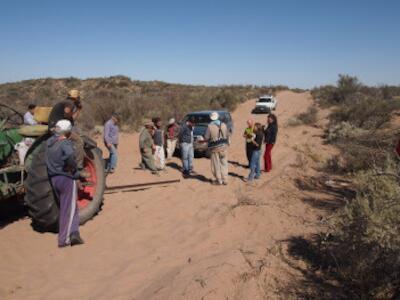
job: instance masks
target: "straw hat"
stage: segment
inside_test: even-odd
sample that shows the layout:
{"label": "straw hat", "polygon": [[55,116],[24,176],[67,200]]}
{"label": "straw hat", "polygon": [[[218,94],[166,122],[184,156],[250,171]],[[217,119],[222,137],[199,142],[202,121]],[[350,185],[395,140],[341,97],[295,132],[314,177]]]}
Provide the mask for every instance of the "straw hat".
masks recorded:
{"label": "straw hat", "polygon": [[212,112],[210,115],[210,119],[213,121],[215,121],[219,119],[219,115],[218,112]]}
{"label": "straw hat", "polygon": [[68,97],[71,98],[75,99],[80,98],[80,91],[76,89],[73,89],[68,92]]}
{"label": "straw hat", "polygon": [[174,118],[170,118],[172,119],[169,119],[168,124],[171,125],[175,123],[175,119]]}

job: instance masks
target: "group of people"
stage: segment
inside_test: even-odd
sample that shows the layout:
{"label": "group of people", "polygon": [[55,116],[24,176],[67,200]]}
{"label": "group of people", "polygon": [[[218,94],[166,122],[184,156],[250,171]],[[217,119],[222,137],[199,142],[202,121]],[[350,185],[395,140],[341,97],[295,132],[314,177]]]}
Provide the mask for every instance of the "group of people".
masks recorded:
{"label": "group of people", "polygon": [[165,170],[166,160],[170,160],[174,154],[179,137],[180,131],[180,127],[176,122],[174,118],[170,119],[166,128],[164,130],[161,118],[157,117],[150,121],[146,121],[142,130],[139,136],[139,146],[141,157],[140,167],[143,169],[149,169],[154,174],[159,174],[159,171]]}
{"label": "group of people", "polygon": [[[51,136],[47,141],[47,156],[46,160],[48,172],[54,191],[60,203],[58,246],[63,247],[77,245],[84,243],[79,233],[79,220],[78,209],[76,204],[79,186],[90,176],[84,168],[84,144],[75,123],[82,110],[81,96],[79,90],[71,90],[66,99],[54,105],[49,116],[48,125]],[[171,159],[178,146],[181,156],[183,177],[188,178],[194,171],[193,167],[194,151],[193,122],[189,118],[183,125],[179,126],[173,117],[169,120],[168,124],[164,129],[161,118],[157,117],[145,123],[139,137],[139,145],[141,157],[140,167],[144,169],[149,169],[152,173],[156,174],[165,169],[165,161]],[[248,178],[249,182],[260,177],[261,170],[260,166],[261,144],[266,143],[264,158],[265,162],[265,171],[269,172],[272,166],[271,159],[271,150],[276,141],[277,127],[276,115],[269,115],[267,127],[257,123],[253,124],[252,120],[248,120],[248,127],[245,132],[247,155],[250,171]],[[207,143],[211,164],[211,171],[214,177],[213,184],[218,185],[228,185],[228,149],[230,141],[229,132],[226,124],[220,121],[218,112],[210,112],[211,121],[206,130],[203,142]],[[103,134],[104,143],[109,152],[106,168],[107,173],[114,173],[117,166],[118,158],[119,131],[120,115],[113,113],[109,120],[105,122]],[[24,118],[24,124],[33,125],[37,124],[34,117],[35,105],[30,104]]]}
{"label": "group of people", "polygon": [[[194,140],[193,135],[194,125],[190,119],[180,126],[173,117],[168,121],[168,125],[164,128],[160,117],[156,117],[145,122],[139,136],[139,146],[141,158],[140,164],[140,168],[144,170],[148,169],[154,174],[159,175],[160,171],[165,170],[166,162],[171,159],[177,147],[179,147],[182,163],[182,173],[184,178],[188,178],[194,172],[193,168],[194,150]],[[272,160],[271,155],[272,149],[276,141],[278,129],[278,124],[276,115],[270,114],[267,119],[267,124],[263,125],[255,122],[251,119],[247,121],[247,127],[244,132],[243,136],[246,141],[246,154],[250,171],[246,181],[252,183],[254,179],[260,178],[261,174],[261,166],[260,162],[262,145],[265,144],[264,156],[264,172],[270,172],[272,168]],[[211,165],[211,169],[214,179],[212,183],[216,185],[228,185],[228,150],[230,138],[228,129],[225,123],[220,121],[218,112],[210,112],[210,122],[205,133],[203,142],[207,143],[210,156]],[[118,158],[117,150],[119,137],[119,129],[118,125],[120,118],[118,114],[113,114],[111,118],[105,123],[104,130],[104,142],[109,152],[109,157],[106,169],[108,173],[114,173],[117,164]]]}
{"label": "group of people", "polygon": [[[167,128],[163,129],[161,119],[157,117],[150,121],[145,122],[144,127],[141,132],[139,138],[139,144],[141,156],[140,168],[144,169],[148,169],[154,174],[159,174],[160,171],[165,169],[165,152],[167,155],[167,160],[171,159],[177,146],[179,146],[182,162],[182,173],[184,178],[188,178],[193,172],[194,147],[193,145],[194,141],[193,134],[194,125],[190,119],[180,126],[176,122],[173,118],[169,120]],[[227,149],[229,142],[228,130],[226,125],[219,120],[219,116],[217,112],[212,112],[210,115],[211,122],[208,127],[204,137],[204,142],[208,142],[211,159],[211,168],[215,179],[213,183],[219,185],[226,185],[228,182],[228,168]]]}
{"label": "group of people", "polygon": [[278,124],[276,115],[272,114],[269,114],[267,120],[267,124],[263,126],[261,123],[254,123],[254,121],[250,119],[247,122],[247,127],[244,132],[243,136],[246,140],[246,154],[248,162],[248,166],[250,170],[247,180],[247,182],[252,183],[254,179],[259,179],[261,175],[261,164],[260,164],[262,144],[265,143],[264,158],[264,172],[270,172],[272,168],[272,150],[276,142],[278,130]]}

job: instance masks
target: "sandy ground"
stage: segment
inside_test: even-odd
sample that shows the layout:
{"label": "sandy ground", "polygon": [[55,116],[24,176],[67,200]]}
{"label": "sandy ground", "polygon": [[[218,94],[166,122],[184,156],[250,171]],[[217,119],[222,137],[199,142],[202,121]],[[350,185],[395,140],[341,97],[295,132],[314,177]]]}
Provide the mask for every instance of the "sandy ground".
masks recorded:
{"label": "sandy ground", "polygon": [[[162,180],[181,179],[177,184],[127,193],[106,194],[102,211],[92,220],[80,228],[86,245],[61,250],[57,248],[55,234],[41,234],[32,230],[29,219],[25,218],[9,224],[0,230],[0,299],[275,299],[284,298],[281,291],[292,276],[302,276],[279,262],[280,242],[297,235],[310,233],[315,230],[315,226],[307,225],[320,217],[319,212],[302,201],[293,184],[293,177],[302,172],[309,172],[301,153],[315,153],[315,160],[329,150],[321,144],[321,129],[312,127],[285,127],[286,120],[307,109],[312,102],[309,93],[300,94],[282,92],[277,95],[279,103],[277,111],[280,127],[277,146],[273,149],[273,171],[269,174],[263,174],[256,187],[247,186],[241,179],[248,175],[248,170],[241,166],[245,163],[244,142],[241,136],[255,101],[244,102],[234,113],[235,131],[229,151],[230,169],[230,181],[228,186],[212,186],[208,181],[211,177],[209,160],[202,158],[195,160],[194,167],[197,175],[190,179],[182,180],[179,171],[180,161],[174,158],[165,172],[159,178],[137,168],[139,159],[137,134],[123,134],[119,151],[120,159],[117,172],[107,178],[107,186]],[[258,115],[253,118],[265,124],[266,115]]]}

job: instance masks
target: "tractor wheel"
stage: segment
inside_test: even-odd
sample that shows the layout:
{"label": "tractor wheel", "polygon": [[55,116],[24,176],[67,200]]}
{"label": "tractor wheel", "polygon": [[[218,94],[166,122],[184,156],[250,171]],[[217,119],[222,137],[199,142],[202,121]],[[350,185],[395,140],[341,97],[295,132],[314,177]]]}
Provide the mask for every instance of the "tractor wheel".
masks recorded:
{"label": "tractor wheel", "polygon": [[[32,220],[33,227],[41,231],[49,231],[56,232],[58,229],[59,203],[54,194],[52,188],[47,172],[46,159],[46,141],[48,136],[38,139],[27,154],[31,156],[31,163],[27,170],[27,176],[25,182],[25,202]],[[105,185],[105,173],[101,150],[97,148],[90,147],[85,149],[86,154],[84,162],[86,171],[90,173],[91,177],[86,180],[88,184],[83,184],[83,188],[78,193],[78,201],[80,224],[82,224],[94,217],[100,211],[102,204]]]}
{"label": "tractor wheel", "polygon": [[89,184],[83,186],[83,189],[78,192],[78,205],[79,209],[80,225],[91,219],[99,212],[103,203],[103,197],[105,186],[105,170],[104,163],[101,150],[97,148],[92,148],[90,149],[86,149],[86,155],[84,163],[86,172],[87,171],[91,174],[90,178],[85,179]]}
{"label": "tractor wheel", "polygon": [[28,208],[28,212],[32,219],[32,224],[35,229],[42,231],[49,231],[56,232],[58,229],[58,222],[59,208],[54,195],[47,171],[46,158],[46,143],[48,136],[43,136],[37,140],[31,148],[27,156],[30,162],[30,166],[27,169],[26,179],[24,183],[25,189],[25,203]]}

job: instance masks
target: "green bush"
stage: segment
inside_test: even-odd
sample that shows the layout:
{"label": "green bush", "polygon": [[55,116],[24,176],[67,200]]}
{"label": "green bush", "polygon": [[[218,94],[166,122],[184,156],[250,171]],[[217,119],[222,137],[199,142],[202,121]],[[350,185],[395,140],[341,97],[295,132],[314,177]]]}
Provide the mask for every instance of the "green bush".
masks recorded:
{"label": "green bush", "polygon": [[331,240],[325,244],[325,252],[335,257],[336,262],[334,267],[340,279],[344,284],[350,295],[356,295],[358,299],[391,299],[399,292],[400,284],[400,193],[399,176],[399,165],[392,162],[391,167],[385,170],[389,175],[378,175],[375,171],[361,172],[355,178],[357,186],[357,196],[339,212],[333,220],[334,229],[331,233]]}

